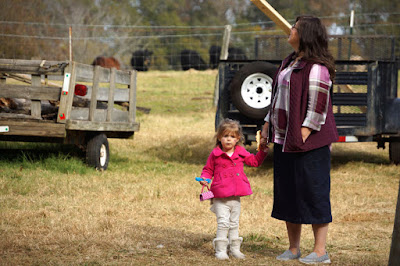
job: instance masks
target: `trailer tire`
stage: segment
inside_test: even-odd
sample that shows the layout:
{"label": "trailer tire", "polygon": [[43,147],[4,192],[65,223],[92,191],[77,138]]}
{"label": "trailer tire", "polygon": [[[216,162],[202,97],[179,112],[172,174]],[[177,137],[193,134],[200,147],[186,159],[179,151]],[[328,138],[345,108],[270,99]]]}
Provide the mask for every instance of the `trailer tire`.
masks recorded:
{"label": "trailer tire", "polygon": [[400,142],[390,142],[389,145],[389,157],[391,162],[397,165],[400,164]]}
{"label": "trailer tire", "polygon": [[241,113],[250,118],[257,119],[263,119],[269,110],[272,97],[272,81],[277,69],[273,64],[261,61],[257,61],[245,65],[239,69],[232,80],[230,87],[232,102]]}
{"label": "trailer tire", "polygon": [[86,157],[87,164],[91,166],[96,168],[98,170],[106,170],[108,166],[110,155],[109,150],[109,146],[107,138],[108,137],[104,134],[98,134],[93,137],[89,140],[87,144]]}

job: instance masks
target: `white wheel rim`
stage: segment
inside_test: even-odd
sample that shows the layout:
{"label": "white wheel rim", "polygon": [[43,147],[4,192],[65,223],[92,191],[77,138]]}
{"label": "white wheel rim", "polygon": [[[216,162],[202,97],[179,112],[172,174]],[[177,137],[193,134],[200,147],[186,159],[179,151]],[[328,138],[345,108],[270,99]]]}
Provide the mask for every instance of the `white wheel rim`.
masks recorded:
{"label": "white wheel rim", "polygon": [[103,144],[102,143],[100,150],[100,165],[103,166],[105,165],[107,158],[107,153],[106,146]]}
{"label": "white wheel rim", "polygon": [[257,109],[262,109],[267,107],[271,104],[272,88],[272,78],[265,74],[261,73],[254,73],[246,78],[243,83],[241,87],[241,95],[243,100],[249,107]]}

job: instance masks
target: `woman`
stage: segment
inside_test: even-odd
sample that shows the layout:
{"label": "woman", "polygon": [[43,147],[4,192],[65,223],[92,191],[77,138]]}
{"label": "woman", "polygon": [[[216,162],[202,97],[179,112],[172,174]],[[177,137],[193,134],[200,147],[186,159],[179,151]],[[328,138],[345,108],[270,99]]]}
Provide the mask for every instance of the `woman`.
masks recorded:
{"label": "woman", "polygon": [[[330,145],[338,139],[338,135],[333,114],[330,93],[333,79],[335,75],[334,60],[328,49],[328,38],[326,30],[318,18],[311,16],[299,16],[292,28],[287,42],[294,48],[294,52],[285,59],[275,77],[273,84],[273,99],[271,108],[265,119],[261,136],[269,142],[274,142],[274,201],[272,213],[272,217],[285,221],[290,245],[288,250],[276,258],[279,260],[299,259],[304,263],[331,263],[325,248],[329,222],[332,222],[330,199]],[[313,252],[301,259],[300,240],[302,224],[312,224],[315,241]]]}

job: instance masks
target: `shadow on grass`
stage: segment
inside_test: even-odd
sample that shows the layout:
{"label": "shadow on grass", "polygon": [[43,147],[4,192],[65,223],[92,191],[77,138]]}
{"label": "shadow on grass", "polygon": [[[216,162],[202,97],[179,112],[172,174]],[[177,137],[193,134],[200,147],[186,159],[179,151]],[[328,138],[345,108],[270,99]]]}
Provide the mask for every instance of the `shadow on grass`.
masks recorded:
{"label": "shadow on grass", "polygon": [[[191,164],[205,165],[207,159],[215,144],[211,140],[203,138],[196,138],[188,136],[184,136],[170,140],[168,143],[162,143],[161,145],[153,147],[146,151],[164,161],[172,161]],[[349,150],[345,147],[335,147],[331,154],[332,168],[354,162],[389,165],[391,163],[386,156],[384,156],[380,153],[367,152],[359,150]],[[269,154],[260,168],[261,169],[269,169],[273,167],[273,146],[271,144]],[[256,152],[254,145],[245,147],[250,152],[255,154]]]}
{"label": "shadow on grass", "polygon": [[85,163],[85,153],[77,147],[73,145],[54,144],[34,143],[21,143],[7,144],[1,143],[0,148],[0,163],[10,168],[17,169],[35,169],[42,168],[48,170],[64,173],[72,173],[85,174],[90,168]]}
{"label": "shadow on grass", "polygon": [[[184,163],[191,164],[202,165],[204,166],[211,152],[215,146],[215,144],[212,140],[203,138],[198,138],[186,136],[182,136],[171,140],[167,143],[163,143],[159,145],[146,150],[148,153],[164,161]],[[269,154],[262,165],[258,168],[260,169],[271,168],[273,160],[272,156]],[[254,146],[244,146],[248,151],[254,154],[258,153],[257,152]]]}
{"label": "shadow on grass", "polygon": [[[57,172],[65,173],[74,172],[83,174],[94,169],[86,164],[86,152],[82,150],[75,145],[58,144],[48,143],[12,143],[0,142],[0,165],[5,164],[11,168],[18,168],[33,169],[44,168],[48,170],[53,170]],[[109,166],[114,165],[120,165],[124,164],[128,165],[130,162],[129,158],[123,157],[111,151]]]}
{"label": "shadow on grass", "polygon": [[331,156],[332,168],[338,167],[346,164],[351,163],[357,162],[362,163],[377,164],[390,165],[391,163],[387,157],[381,155],[383,154],[360,151],[340,149],[339,149],[337,150],[332,151]]}
{"label": "shadow on grass", "polygon": [[[332,168],[339,167],[346,164],[351,163],[357,162],[362,163],[390,165],[391,164],[388,158],[379,153],[368,152],[360,150],[350,150],[345,147],[343,143],[343,146],[339,148],[335,146],[331,153],[331,164]],[[273,146],[271,146],[270,151],[268,157],[270,160],[273,167]]]}
{"label": "shadow on grass", "polygon": [[[173,225],[159,227],[145,226],[135,226],[124,233],[137,243],[136,252],[145,252],[150,254],[155,251],[159,254],[155,257],[169,256],[173,255],[187,258],[186,262],[199,260],[205,263],[213,261],[216,262],[215,257],[215,252],[212,246],[212,242],[215,237],[215,234],[192,233],[177,229],[171,228],[167,228]],[[267,238],[263,236],[258,236],[250,235],[244,237],[244,241],[241,249],[246,255],[247,259],[269,257],[272,259],[282,250],[277,245],[276,241]],[[134,250],[119,250],[118,253],[123,256],[125,252],[133,256]]]}

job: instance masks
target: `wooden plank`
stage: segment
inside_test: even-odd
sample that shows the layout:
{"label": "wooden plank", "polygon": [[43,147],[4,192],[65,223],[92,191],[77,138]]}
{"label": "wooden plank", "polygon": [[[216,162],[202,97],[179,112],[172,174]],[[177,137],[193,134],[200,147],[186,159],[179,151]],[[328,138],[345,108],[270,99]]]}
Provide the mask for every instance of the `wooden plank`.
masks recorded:
{"label": "wooden plank", "polygon": [[62,84],[63,79],[63,75],[47,75],[48,80],[55,81],[61,81],[60,85],[61,84]]}
{"label": "wooden plank", "polygon": [[127,132],[131,132],[138,131],[139,129],[139,124],[137,123],[119,123],[117,122],[107,123],[92,121],[85,121],[69,120],[66,125],[66,129],[71,130],[93,131],[108,131]]}
{"label": "wooden plank", "polygon": [[110,85],[108,97],[108,105],[106,121],[108,122],[112,121],[112,114],[114,107],[114,97],[115,83],[115,79],[116,69],[114,68],[111,69],[110,81]]}
{"label": "wooden plank", "polygon": [[74,97],[75,86],[76,76],[76,63],[74,62],[71,63],[72,67],[71,80],[69,84],[69,92],[67,95],[66,111],[65,116],[66,120],[70,118],[70,115],[72,108]]}
{"label": "wooden plank", "polygon": [[276,24],[287,34],[290,34],[291,29],[291,25],[265,0],[250,0],[266,15]]}
{"label": "wooden plank", "polygon": [[47,73],[62,75],[64,71],[61,69],[54,69],[50,71],[48,70],[38,70],[37,67],[25,67],[23,68],[15,66],[16,67],[4,67],[0,66],[0,73],[5,73],[24,74],[33,74],[31,75],[38,74],[49,74]]}
{"label": "wooden plank", "polygon": [[[70,119],[73,120],[84,120],[89,121],[89,108],[73,107],[73,108],[70,115]],[[129,119],[129,114],[127,111],[123,111],[116,109],[114,109],[112,113],[111,120],[111,121],[116,122],[123,122],[128,123]],[[94,116],[93,121],[107,123],[107,109],[97,109]]]}
{"label": "wooden plank", "polygon": [[[129,100],[129,89],[114,89],[114,102],[128,102]],[[109,93],[109,88],[101,87],[98,88],[97,96],[97,100],[100,101],[108,101]],[[89,100],[91,99],[91,94],[92,88],[89,86],[87,86],[88,90],[87,95],[78,97],[83,98]]]}
{"label": "wooden plank", "polygon": [[129,110],[128,108],[129,116],[129,122],[133,123],[134,121],[135,123],[136,113],[136,85],[137,71],[134,70],[130,72],[130,76],[129,95]]}
{"label": "wooden plank", "polygon": [[0,133],[0,135],[27,136],[55,137],[59,137],[61,138],[65,137],[65,124],[56,124],[58,123],[40,121],[36,122],[32,122],[26,121],[27,122],[15,121],[6,121],[0,120],[0,126],[9,126],[9,132],[5,133]]}
{"label": "wooden plank", "polygon": [[68,63],[64,61],[57,61],[35,60],[29,60],[7,59],[0,59],[0,72],[7,73],[13,73],[36,74],[40,74],[53,73],[62,74],[64,70]]}
{"label": "wooden plank", "polygon": [[[31,116],[35,118],[41,118],[41,101],[39,100],[32,100],[31,103]],[[41,86],[41,79],[40,75],[32,75],[32,85],[35,86]]]}
{"label": "wooden plank", "polygon": [[117,70],[116,73],[116,81],[115,79],[116,84],[120,84],[129,85],[130,83],[130,72],[132,71],[125,71]]}
{"label": "wooden plank", "polygon": [[[4,73],[4,75],[8,78],[10,78],[24,82],[28,84],[31,84],[31,75],[24,74],[20,74]],[[60,87],[61,85],[61,83],[54,83],[48,80],[52,80],[50,79],[49,79],[47,74],[43,75],[41,75],[41,84],[45,85],[46,86],[48,85],[56,87]],[[61,79],[64,76],[58,75],[60,81]],[[54,77],[56,76],[51,76]]]}
{"label": "wooden plank", "polygon": [[46,86],[36,86],[20,85],[4,84],[0,84],[0,97],[11,98],[21,98],[35,100],[52,100],[56,101],[60,100],[61,88]]}
{"label": "wooden plank", "polygon": [[77,80],[83,80],[91,82],[93,81],[93,73],[94,67],[95,66],[78,63],[76,64],[77,70]]}
{"label": "wooden plank", "polygon": [[35,118],[30,115],[26,114],[14,113],[0,113],[0,119],[6,121],[4,120],[10,121],[14,120],[23,121],[35,121],[42,120],[42,118]]}
{"label": "wooden plank", "polygon": [[66,61],[57,61],[39,60],[34,60],[14,59],[0,59],[0,65],[9,65],[28,66],[33,66],[38,67],[45,61],[45,62],[43,65],[43,67],[48,67],[61,64],[66,63]]}
{"label": "wooden plank", "polygon": [[[73,62],[68,65],[68,66],[65,70],[65,71],[64,75],[69,74],[70,76],[69,80],[68,93],[62,92],[60,98],[60,103],[57,118],[57,122],[60,123],[66,123],[66,121],[69,117],[69,113],[72,107],[72,103],[74,91],[74,83],[76,75],[75,74],[75,66],[74,62]],[[71,89],[72,87],[72,91],[71,93]],[[67,106],[70,105],[70,107]]]}
{"label": "wooden plank", "polygon": [[100,70],[101,72],[100,66],[95,66],[94,70],[93,81],[93,85],[91,95],[90,105],[89,114],[89,121],[94,121],[94,118],[97,106],[97,94],[99,86],[99,80]]}
{"label": "wooden plank", "polygon": [[[77,80],[81,81],[92,82],[94,77],[94,71],[93,73],[94,66],[90,65],[83,64],[77,63],[78,70],[77,71]],[[130,83],[130,78],[129,71],[120,70],[116,70],[115,81],[116,84],[120,84],[129,85]],[[100,70],[99,71],[99,82],[102,83],[109,83],[110,81],[110,69],[98,66]]]}

